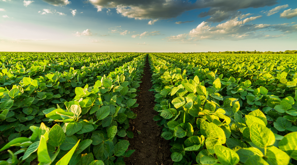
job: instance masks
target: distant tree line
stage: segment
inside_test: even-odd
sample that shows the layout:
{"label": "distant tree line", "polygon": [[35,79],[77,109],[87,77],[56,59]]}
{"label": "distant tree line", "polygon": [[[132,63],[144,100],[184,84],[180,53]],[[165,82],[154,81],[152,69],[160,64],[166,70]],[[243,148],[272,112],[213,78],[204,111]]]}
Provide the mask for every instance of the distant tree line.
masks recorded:
{"label": "distant tree line", "polygon": [[231,51],[217,52],[213,52],[209,51],[209,53],[216,53],[231,54],[297,54],[297,50],[293,50],[279,51],[276,52],[272,51],[258,51],[254,50],[256,51]]}

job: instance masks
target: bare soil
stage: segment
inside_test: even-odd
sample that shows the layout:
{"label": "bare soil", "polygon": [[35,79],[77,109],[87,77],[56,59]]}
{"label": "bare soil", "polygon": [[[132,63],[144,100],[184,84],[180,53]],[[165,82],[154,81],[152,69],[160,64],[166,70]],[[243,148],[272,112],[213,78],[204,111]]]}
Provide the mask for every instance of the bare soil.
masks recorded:
{"label": "bare soil", "polygon": [[169,141],[167,141],[161,137],[162,130],[153,119],[154,116],[159,114],[153,109],[155,105],[154,98],[154,93],[148,90],[152,89],[151,75],[150,68],[147,57],[146,64],[144,70],[144,74],[142,78],[142,82],[138,90],[139,90],[137,98],[138,107],[131,109],[137,114],[137,118],[133,120],[130,120],[130,131],[133,131],[134,135],[134,139],[129,139],[130,143],[129,149],[133,149],[136,150],[131,157],[125,159],[125,163],[128,165],[172,165],[170,148]]}

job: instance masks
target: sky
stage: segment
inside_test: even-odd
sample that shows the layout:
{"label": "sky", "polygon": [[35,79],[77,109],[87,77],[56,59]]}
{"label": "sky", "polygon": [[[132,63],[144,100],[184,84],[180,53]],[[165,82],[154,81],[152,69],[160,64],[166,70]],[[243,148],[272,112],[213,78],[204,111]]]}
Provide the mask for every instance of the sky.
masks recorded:
{"label": "sky", "polygon": [[0,51],[69,52],[194,52],[217,51],[237,51],[241,50],[248,51],[281,51],[297,49],[297,0],[74,0],[0,0]]}

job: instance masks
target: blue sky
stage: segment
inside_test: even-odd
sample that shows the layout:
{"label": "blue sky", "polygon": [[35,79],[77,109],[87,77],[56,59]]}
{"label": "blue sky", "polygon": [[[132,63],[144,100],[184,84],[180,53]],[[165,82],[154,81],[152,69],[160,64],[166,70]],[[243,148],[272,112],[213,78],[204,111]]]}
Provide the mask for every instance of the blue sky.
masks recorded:
{"label": "blue sky", "polygon": [[293,0],[209,0],[149,0],[143,1],[133,0],[39,0],[0,0],[0,51],[94,51],[98,52],[113,51],[144,51],[187,52],[239,50],[280,51],[297,49],[297,1]]}

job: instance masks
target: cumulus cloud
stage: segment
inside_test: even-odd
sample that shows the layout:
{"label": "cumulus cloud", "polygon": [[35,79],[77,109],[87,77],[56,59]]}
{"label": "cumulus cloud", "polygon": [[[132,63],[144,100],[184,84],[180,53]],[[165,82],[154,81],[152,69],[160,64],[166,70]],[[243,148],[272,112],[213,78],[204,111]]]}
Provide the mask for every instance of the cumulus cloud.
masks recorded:
{"label": "cumulus cloud", "polygon": [[153,19],[155,20],[150,20],[148,23],[148,25],[153,25],[156,21],[157,23],[158,19]]}
{"label": "cumulus cloud", "polygon": [[42,14],[40,15],[52,14],[52,11],[49,9],[43,9],[42,11],[38,11],[38,13]]}
{"label": "cumulus cloud", "polygon": [[284,12],[280,14],[280,17],[284,18],[288,18],[289,19],[297,16],[297,8],[295,9],[290,9],[292,8],[285,10]]}
{"label": "cumulus cloud", "polygon": [[79,37],[80,36],[92,36],[93,35],[90,29],[88,29],[84,30],[84,31],[80,33],[81,32],[76,32],[75,35]]}
{"label": "cumulus cloud", "polygon": [[4,15],[1,17],[5,18],[9,18],[9,16],[8,15]]}
{"label": "cumulus cloud", "polygon": [[155,31],[149,32],[146,31],[140,34],[136,34],[131,36],[133,38],[139,37],[140,38],[150,36],[155,36],[160,35],[160,32],[159,31]]}
{"label": "cumulus cloud", "polygon": [[[272,24],[246,24],[261,17],[262,16],[254,16],[256,17],[251,17],[243,19],[239,17],[234,18],[222,23],[215,26],[211,26],[211,23],[203,21],[203,22],[199,24],[196,28],[192,29],[189,33],[176,35],[177,36],[173,36],[166,38],[170,41],[183,41],[181,42],[190,41],[194,41],[206,39],[213,39],[217,40],[221,39],[226,40],[237,40],[242,39],[261,38],[274,38],[283,36],[288,33],[297,32],[297,25],[292,25],[288,23],[271,25]],[[275,35],[263,34],[270,31],[280,32],[283,34]]]}
{"label": "cumulus cloud", "polygon": [[25,0],[23,2],[25,7],[29,6],[30,4],[34,2],[35,1]]}
{"label": "cumulus cloud", "polygon": [[62,16],[67,14],[61,12],[57,12],[57,14],[62,15]]}
{"label": "cumulus cloud", "polygon": [[146,1],[132,0],[89,0],[90,3],[94,5],[97,11],[102,11],[103,8],[116,8],[117,13],[129,18],[140,19],[165,19],[174,18],[189,10],[205,8],[209,8],[208,12],[204,12],[199,15],[201,17],[211,16],[208,21],[213,22],[218,22],[232,18],[236,17],[240,13],[237,11],[241,9],[252,8],[256,8],[275,5],[277,2],[277,0],[247,0],[243,1],[235,0],[196,0],[196,2],[192,2],[188,0],[150,0]]}
{"label": "cumulus cloud", "polygon": [[270,16],[279,12],[280,10],[288,7],[288,4],[286,4],[284,5],[278,6],[268,11],[267,16]]}
{"label": "cumulus cloud", "polygon": [[57,6],[64,6],[70,4],[70,1],[66,0],[42,0],[52,5]]}
{"label": "cumulus cloud", "polygon": [[0,11],[5,11],[5,9],[1,8],[0,7]]}
{"label": "cumulus cloud", "polygon": [[244,14],[240,15],[240,19],[246,18],[247,17],[253,14],[249,13],[246,13],[248,14]]}
{"label": "cumulus cloud", "polygon": [[71,13],[74,17],[76,14],[77,10],[75,9],[73,10],[71,10]]}
{"label": "cumulus cloud", "polygon": [[131,32],[127,31],[129,30],[124,30],[126,31],[120,32],[120,35],[125,35]]}
{"label": "cumulus cloud", "polygon": [[195,22],[193,21],[177,21],[179,22],[175,22],[175,24],[181,24]]}

